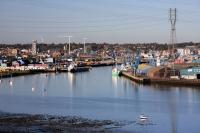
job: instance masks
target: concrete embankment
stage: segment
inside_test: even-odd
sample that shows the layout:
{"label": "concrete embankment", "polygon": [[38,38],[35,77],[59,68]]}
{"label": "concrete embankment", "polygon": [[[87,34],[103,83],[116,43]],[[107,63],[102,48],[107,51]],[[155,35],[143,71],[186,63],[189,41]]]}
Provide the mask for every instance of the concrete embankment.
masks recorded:
{"label": "concrete embankment", "polygon": [[24,71],[14,71],[4,72],[0,73],[0,76],[3,78],[5,78],[13,76],[13,77],[18,76],[26,75],[30,74],[30,71],[26,70]]}
{"label": "concrete embankment", "polygon": [[0,73],[0,77],[4,78],[8,78],[12,76],[13,77],[27,75],[36,74],[41,73],[54,72],[56,71],[42,70],[11,70],[13,71],[2,72]]}
{"label": "concrete embankment", "polygon": [[174,85],[180,85],[195,86],[200,86],[200,79],[171,79],[169,78],[165,79],[159,78],[161,79],[151,78],[151,79],[147,77],[139,77],[135,76],[130,72],[122,72],[122,76],[124,76],[138,83],[147,84],[159,84]]}
{"label": "concrete embankment", "polygon": [[152,83],[156,84],[160,84],[175,85],[179,85],[194,86],[200,86],[200,79],[150,79],[151,83],[154,84]]}

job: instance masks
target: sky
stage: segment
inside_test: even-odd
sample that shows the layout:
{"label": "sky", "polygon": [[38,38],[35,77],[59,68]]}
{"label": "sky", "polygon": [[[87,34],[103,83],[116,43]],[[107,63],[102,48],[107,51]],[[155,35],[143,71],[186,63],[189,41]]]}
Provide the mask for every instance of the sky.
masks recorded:
{"label": "sky", "polygon": [[34,40],[46,43],[61,43],[68,42],[68,39],[63,36],[72,35],[71,42],[83,43],[83,38],[87,38],[86,42],[93,42],[100,43],[104,42],[113,43],[149,43],[153,42],[164,43],[169,43],[170,35],[169,8],[177,8],[177,17],[176,30],[177,42],[187,42],[191,41],[196,42],[200,42],[200,0],[0,0],[0,43],[30,43]]}

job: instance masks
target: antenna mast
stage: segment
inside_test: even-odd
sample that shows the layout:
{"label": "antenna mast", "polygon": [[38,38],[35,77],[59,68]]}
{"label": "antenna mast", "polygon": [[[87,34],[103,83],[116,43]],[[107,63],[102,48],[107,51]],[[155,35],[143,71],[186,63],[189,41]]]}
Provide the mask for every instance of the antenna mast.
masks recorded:
{"label": "antenna mast", "polygon": [[[70,38],[73,36],[63,36],[68,38],[68,42],[69,46],[68,50],[69,54],[68,52],[69,56],[71,52],[70,51]],[[67,47],[66,46],[66,48],[67,48]]]}
{"label": "antenna mast", "polygon": [[84,53],[86,53],[85,45],[86,41],[87,38],[83,38],[84,48]]}
{"label": "antenna mast", "polygon": [[176,9],[171,9],[170,7],[169,14],[169,18],[171,26],[170,35],[170,43],[172,47],[172,51],[171,51],[169,47],[169,49],[171,52],[170,52],[173,57],[173,63],[175,60],[175,52],[174,54],[175,51],[174,50],[176,42],[176,23],[177,13],[177,9],[175,8]]}

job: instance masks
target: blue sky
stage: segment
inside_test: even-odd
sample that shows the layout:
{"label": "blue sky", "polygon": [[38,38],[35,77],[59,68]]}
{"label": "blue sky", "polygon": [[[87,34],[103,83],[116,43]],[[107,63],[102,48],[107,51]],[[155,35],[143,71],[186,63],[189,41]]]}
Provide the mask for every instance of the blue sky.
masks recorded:
{"label": "blue sky", "polygon": [[176,28],[177,26],[177,38],[178,42],[184,42],[189,41],[200,42],[200,0],[124,0],[0,0],[0,43],[26,43],[30,42],[34,39],[39,41],[43,40],[48,43],[63,43],[68,39],[61,37],[67,35],[72,35],[72,41],[77,42],[82,42],[84,37],[88,38],[86,42],[91,42],[128,43],[135,43],[152,42],[169,43],[169,38],[170,26],[168,13],[170,8],[177,8],[178,11],[177,16],[178,18]]}

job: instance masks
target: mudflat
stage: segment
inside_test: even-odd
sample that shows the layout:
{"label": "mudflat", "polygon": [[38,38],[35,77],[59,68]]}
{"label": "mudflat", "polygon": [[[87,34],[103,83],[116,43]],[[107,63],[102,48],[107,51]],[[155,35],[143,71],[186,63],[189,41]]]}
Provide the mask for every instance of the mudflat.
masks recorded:
{"label": "mudflat", "polygon": [[52,132],[52,133],[57,132],[61,133],[64,132],[74,132],[78,133],[87,132],[87,133],[94,132],[92,133],[99,132],[108,133],[117,132],[121,132],[121,127],[132,123],[132,122],[121,121],[101,120],[92,120],[85,118],[84,118],[77,116],[60,116],[46,115],[38,114],[34,115],[26,114],[14,114],[2,112],[0,114],[0,132],[13,133],[17,132],[18,133],[23,133],[27,132],[31,133],[35,133]]}

